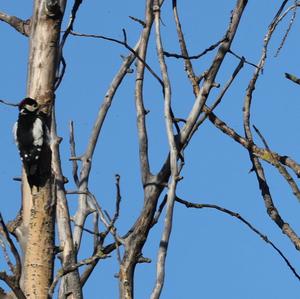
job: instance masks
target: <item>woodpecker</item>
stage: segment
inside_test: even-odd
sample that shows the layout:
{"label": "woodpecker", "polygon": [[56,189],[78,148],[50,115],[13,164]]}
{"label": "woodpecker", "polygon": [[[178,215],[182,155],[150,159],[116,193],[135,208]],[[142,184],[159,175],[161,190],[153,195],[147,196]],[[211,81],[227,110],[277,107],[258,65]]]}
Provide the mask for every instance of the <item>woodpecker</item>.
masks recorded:
{"label": "woodpecker", "polygon": [[42,115],[39,111],[39,106],[36,100],[28,97],[19,102],[19,113],[17,122],[15,124],[13,129],[15,141],[18,148],[23,165],[27,175],[27,179],[31,189],[33,185],[39,186],[39,164],[42,151],[46,136],[45,131],[45,126],[44,121]]}

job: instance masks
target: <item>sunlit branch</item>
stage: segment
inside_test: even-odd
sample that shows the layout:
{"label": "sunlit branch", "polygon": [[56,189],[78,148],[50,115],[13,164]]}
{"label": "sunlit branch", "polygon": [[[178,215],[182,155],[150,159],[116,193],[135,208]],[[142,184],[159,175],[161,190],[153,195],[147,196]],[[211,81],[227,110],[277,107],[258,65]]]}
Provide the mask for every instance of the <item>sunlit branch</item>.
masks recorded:
{"label": "sunlit branch", "polygon": [[239,0],[236,5],[235,9],[233,10],[232,14],[228,28],[226,32],[224,41],[220,43],[218,50],[210,67],[206,74],[204,83],[199,92],[197,96],[193,107],[187,119],[187,121],[181,131],[180,138],[181,144],[185,144],[189,137],[194,127],[210,93],[210,91],[213,87],[215,83],[215,79],[217,74],[226,55],[230,48],[231,44],[233,40],[239,24],[240,19],[242,15],[247,4],[247,0]]}
{"label": "sunlit branch", "polygon": [[[88,141],[87,147],[85,153],[79,158],[82,162],[82,167],[80,172],[79,183],[79,191],[81,192],[79,195],[79,204],[77,212],[74,217],[76,225],[73,234],[74,238],[74,242],[79,246],[81,241],[82,233],[82,229],[79,227],[83,227],[85,222],[86,218],[91,211],[88,205],[88,201],[86,192],[88,189],[88,179],[90,174],[91,168],[91,163],[93,156],[101,130],[103,124],[106,118],[108,112],[112,103],[114,96],[122,81],[126,75],[128,70],[135,59],[136,58],[134,54],[129,54],[123,61],[121,66],[119,70],[113,79],[107,91],[100,108],[92,130],[91,135]],[[133,50],[138,51],[140,44],[139,40]]]}
{"label": "sunlit branch", "polygon": [[[59,145],[61,141],[61,138],[57,136],[56,122],[55,113],[55,108],[53,105],[52,114],[52,119],[50,132],[51,138],[52,166],[52,170],[55,180],[55,184],[56,190],[53,191],[56,192],[56,217],[60,244],[65,244],[62,248],[61,259],[62,267],[67,267],[70,263],[74,263],[77,259],[76,254],[76,250],[73,241],[72,233],[70,223],[70,217],[64,185],[64,177],[62,172],[60,154],[59,149]],[[79,275],[78,271],[74,271],[69,275],[64,278],[72,282],[72,294],[81,294]],[[60,289],[60,294],[64,289],[64,284],[68,283],[63,279]]]}
{"label": "sunlit branch", "polygon": [[207,118],[208,116],[220,103],[236,77],[244,65],[244,59],[241,59],[240,63],[238,65],[234,71],[230,78],[222,89],[220,93],[217,97],[215,101],[212,105],[212,106],[207,109],[203,109],[204,111],[204,113],[197,122],[192,132],[191,133],[192,136],[194,133],[199,127]]}
{"label": "sunlit branch", "polygon": [[28,37],[30,33],[30,20],[25,20],[25,21],[15,16],[11,16],[3,12],[0,12],[0,21],[2,21],[8,24],[23,35]]}
{"label": "sunlit branch", "polygon": [[166,212],[164,223],[163,231],[157,257],[157,264],[156,281],[151,295],[151,299],[159,299],[164,283],[165,271],[165,265],[169,241],[172,229],[173,217],[174,204],[179,172],[177,164],[178,156],[178,151],[173,129],[173,113],[171,113],[171,89],[167,67],[165,61],[160,26],[160,9],[158,0],[153,0],[153,6],[155,31],[157,54],[164,85],[164,111],[166,130],[170,153],[170,164],[171,174],[167,197]]}

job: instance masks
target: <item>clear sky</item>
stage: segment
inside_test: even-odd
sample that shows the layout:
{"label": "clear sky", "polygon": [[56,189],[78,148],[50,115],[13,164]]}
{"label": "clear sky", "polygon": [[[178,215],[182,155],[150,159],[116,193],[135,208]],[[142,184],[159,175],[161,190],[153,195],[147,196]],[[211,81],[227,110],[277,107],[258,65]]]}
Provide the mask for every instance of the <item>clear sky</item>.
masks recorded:
{"label": "clear sky", "polygon": [[[236,219],[212,210],[191,210],[177,204],[175,208],[174,223],[167,260],[167,272],[165,284],[161,299],[206,299],[299,298],[300,283],[273,249]],[[207,122],[198,131],[186,151],[185,164],[182,174],[184,178],[178,185],[177,195],[189,201],[217,204],[238,212],[272,240],[286,255],[295,268],[300,272],[299,253],[267,215],[254,173],[249,173],[251,166],[247,151]],[[84,151],[95,118],[110,82],[128,51],[121,46],[106,41],[69,36],[64,51],[67,66],[66,75],[57,93],[57,113],[59,134],[64,138],[61,148],[64,173],[71,180],[71,165],[69,161],[68,122],[74,120],[78,155]],[[121,177],[122,208],[117,227],[120,234],[125,233],[139,214],[143,202],[142,187],[140,183],[134,102],[134,74],[129,74],[118,91],[102,131],[93,162],[90,189],[97,197],[102,206],[110,212],[114,210],[115,188],[114,176],[117,172]],[[299,76],[299,23],[297,19],[278,58],[274,56],[290,20],[290,16],[280,25],[270,45],[266,67],[255,89],[252,110],[252,121],[262,132],[273,150],[300,161],[299,115],[300,111],[299,87],[284,78],[285,71]],[[92,0],[83,1],[74,26],[74,31],[122,39],[122,28],[126,29],[129,45],[135,45],[141,29],[140,25],[132,21],[128,16],[144,19],[144,0],[122,1],[118,0],[104,1]],[[194,0],[178,1],[178,7],[190,54],[197,54],[222,38],[226,30],[235,0],[204,1]],[[28,40],[4,23],[0,23],[1,50],[0,61],[0,98],[18,103],[26,94],[26,77],[28,50]],[[17,117],[17,109],[0,105],[0,134],[1,138],[0,159],[0,209],[5,220],[13,219],[20,206],[20,185],[11,179],[20,175],[21,164],[12,138],[11,129]],[[258,63],[265,33],[282,1],[266,0],[250,0],[242,19],[232,50],[254,63]],[[150,157],[153,173],[160,168],[168,152],[163,115],[163,101],[158,83],[147,73],[145,89],[145,107],[150,110],[147,120],[149,128]],[[246,88],[254,70],[252,66],[246,65],[218,108],[216,114],[243,136],[242,109]],[[274,168],[263,163],[275,203],[285,220],[291,224],[296,232],[300,233],[299,204],[287,184]],[[119,271],[115,253],[111,258],[100,263],[84,289],[85,298],[92,299],[97,298],[110,299],[118,297],[118,280],[113,276]],[[163,222],[161,217],[160,222],[151,232],[143,252],[144,256],[152,259],[152,263],[137,265],[135,285],[137,299],[149,298],[154,284],[156,256]],[[185,118],[195,100],[184,72],[182,60],[167,58],[171,82],[175,116]],[[165,0],[162,13],[162,30],[165,49],[171,52],[179,52],[170,0]],[[19,1],[1,0],[0,10],[25,19],[31,17],[32,1],[26,0]],[[226,82],[239,61],[231,56],[227,56],[224,68],[216,79],[221,85]],[[194,63],[197,74],[201,74],[210,64],[214,52]],[[148,63],[159,73],[153,36],[150,44]],[[91,240],[86,237],[80,258],[88,257],[91,253]],[[76,207],[76,196],[69,198],[72,213]],[[71,181],[66,187],[70,190],[75,190]],[[254,140],[262,147],[261,141],[256,135]],[[70,1],[67,11],[68,16],[72,4]],[[0,269],[5,264],[1,256]],[[91,228],[91,220],[85,225]]]}

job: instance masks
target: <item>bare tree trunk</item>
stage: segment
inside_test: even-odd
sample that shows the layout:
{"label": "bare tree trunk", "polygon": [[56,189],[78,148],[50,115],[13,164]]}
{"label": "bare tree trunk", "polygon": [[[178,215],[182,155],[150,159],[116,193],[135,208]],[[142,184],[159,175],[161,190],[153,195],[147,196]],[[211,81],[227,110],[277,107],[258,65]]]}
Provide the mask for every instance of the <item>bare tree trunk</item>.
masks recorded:
{"label": "bare tree trunk", "polygon": [[[42,186],[38,187],[34,186],[30,189],[27,182],[25,173],[23,176],[23,225],[26,229],[27,233],[26,247],[24,251],[23,280],[23,285],[24,293],[27,298],[36,298],[40,299],[48,297],[48,290],[52,281],[53,273],[54,245],[55,200],[53,194],[53,181],[51,175],[51,152],[48,146],[42,154],[41,163],[42,171],[41,176],[42,182]],[[27,89],[27,96],[35,99],[44,107],[44,111],[48,117],[48,126],[52,119],[49,117],[54,97],[54,86],[58,61],[58,55],[60,31],[61,22],[65,6],[65,1],[36,0],[31,21],[30,42],[30,48],[28,68]]]}

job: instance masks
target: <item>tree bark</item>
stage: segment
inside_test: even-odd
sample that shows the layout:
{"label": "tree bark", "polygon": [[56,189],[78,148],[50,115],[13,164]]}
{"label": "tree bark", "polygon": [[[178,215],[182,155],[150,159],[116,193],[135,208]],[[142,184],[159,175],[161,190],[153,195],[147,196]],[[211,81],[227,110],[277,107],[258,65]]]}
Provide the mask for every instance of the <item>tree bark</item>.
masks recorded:
{"label": "tree bark", "polygon": [[[47,144],[42,153],[40,165],[42,169],[41,178],[43,182],[42,186],[29,188],[25,173],[23,171],[23,226],[26,232],[27,240],[24,250],[24,254],[22,287],[26,298],[35,298],[42,299],[48,297],[48,290],[51,284],[53,275],[54,245],[55,199],[53,189],[53,182],[51,174],[51,152],[50,148]],[[30,44],[27,85],[27,96],[36,99],[39,104],[43,106],[43,111],[47,117],[47,124],[50,128],[51,120],[50,115],[54,97],[54,86],[58,62],[60,29],[65,6],[65,1],[36,0],[34,6],[33,15],[31,21]]]}

